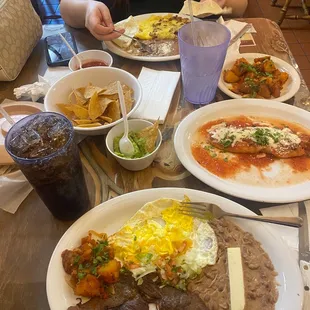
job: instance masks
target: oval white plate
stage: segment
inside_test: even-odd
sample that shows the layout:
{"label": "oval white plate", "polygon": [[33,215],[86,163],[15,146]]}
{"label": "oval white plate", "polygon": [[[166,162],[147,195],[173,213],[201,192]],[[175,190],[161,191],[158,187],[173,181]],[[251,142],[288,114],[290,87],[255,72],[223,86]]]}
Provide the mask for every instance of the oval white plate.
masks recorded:
{"label": "oval white plate", "polygon": [[194,158],[191,152],[191,148],[192,136],[200,126],[209,121],[225,117],[245,115],[276,118],[298,123],[306,128],[310,128],[310,113],[301,109],[287,104],[269,100],[259,99],[232,99],[211,104],[197,110],[186,117],[178,126],[174,139],[174,146],[179,159],[186,169],[203,182],[225,193],[242,198],[256,201],[280,203],[291,202],[305,200],[310,198],[310,180],[306,182],[294,185],[268,188],[268,187],[253,186],[235,182],[221,178],[211,173],[200,165]]}
{"label": "oval white plate", "polygon": [[[227,211],[250,215],[254,213],[244,207],[234,202],[219,196],[204,192],[194,190],[179,188],[157,188],[129,193],[110,200],[98,206],[87,213],[73,224],[62,237],[58,243],[52,255],[49,265],[47,275],[46,286],[49,305],[51,310],[67,310],[68,307],[76,304],[76,298],[73,294],[72,290],[65,281],[65,273],[62,266],[61,258],[61,254],[63,250],[72,248],[78,246],[81,237],[85,236],[90,229],[111,234],[118,230],[127,220],[147,202],[162,198],[183,199],[185,193],[192,201],[205,201],[216,204],[220,206]],[[236,220],[235,222],[246,231],[251,232],[259,242],[261,242],[264,249],[269,255],[278,274],[276,281],[281,285],[278,287],[279,293],[279,298],[276,306],[276,310],[301,310],[303,297],[303,290],[301,277],[298,265],[292,257],[289,250],[278,235],[273,226],[252,221]]]}
{"label": "oval white plate", "polygon": [[[130,59],[141,61],[156,62],[170,61],[180,59],[180,55],[166,56],[138,56],[128,53],[118,46],[111,41],[105,41],[104,43],[110,51],[117,55],[118,55],[125,58]],[[134,16],[134,19],[138,22],[139,22],[146,19],[152,15],[164,15],[171,14],[189,18],[188,16],[183,14],[169,13],[150,13],[148,14],[144,14],[136,16]],[[195,20],[199,20],[197,19],[195,18]]]}
{"label": "oval white plate", "polygon": [[[269,100],[274,100],[278,101],[283,102],[289,99],[294,96],[299,89],[301,81],[300,82],[300,77],[297,71],[289,64],[283,60],[273,56],[270,57],[274,62],[276,66],[280,71],[287,72],[289,75],[289,79],[284,85],[281,91],[281,96],[277,98],[273,98]],[[230,86],[231,88],[231,83],[226,83],[223,78],[223,74],[224,70],[228,70],[231,69],[235,61],[239,58],[243,57],[252,63],[255,58],[261,58],[259,57],[270,56],[265,54],[255,53],[244,53],[237,56],[229,57],[229,54],[226,58],[218,85],[219,88],[227,95],[232,98],[238,99],[243,97],[229,90]],[[247,99],[246,97],[242,99]]]}

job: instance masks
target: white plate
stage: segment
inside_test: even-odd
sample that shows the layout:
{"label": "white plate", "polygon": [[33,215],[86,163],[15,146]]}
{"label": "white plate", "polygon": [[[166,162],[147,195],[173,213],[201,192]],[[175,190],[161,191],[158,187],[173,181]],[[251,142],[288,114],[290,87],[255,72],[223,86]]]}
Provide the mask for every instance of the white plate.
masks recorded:
{"label": "white plate", "polygon": [[[73,224],[67,231],[60,240],[54,251],[49,264],[47,275],[46,286],[49,305],[51,310],[65,310],[76,303],[75,297],[65,280],[65,273],[62,266],[61,258],[61,254],[63,250],[72,248],[78,246],[81,237],[85,236],[90,229],[111,234],[118,230],[127,220],[147,202],[155,200],[163,197],[177,199],[182,199],[185,193],[191,200],[202,201],[206,201],[220,205],[224,210],[244,214],[253,215],[251,211],[234,202],[216,195],[194,190],[178,188],[157,188],[146,190],[133,192],[110,200],[98,206],[87,213]],[[261,242],[264,249],[269,255],[278,274],[276,281],[281,285],[278,287],[279,293],[279,298],[276,306],[276,310],[302,310],[303,290],[301,276],[297,263],[292,258],[289,250],[277,234],[272,225],[264,224],[252,221],[236,220],[235,222],[245,230],[251,232],[259,242]]]}
{"label": "white plate", "polygon": [[[301,81],[300,82],[300,77],[298,73],[291,65],[284,61],[276,57],[272,56],[270,57],[274,62],[276,66],[280,71],[287,72],[289,75],[289,79],[284,85],[281,91],[281,96],[272,100],[283,102],[289,99],[294,96],[299,89]],[[226,94],[230,97],[238,99],[243,97],[229,90],[231,83],[224,82],[223,75],[224,70],[228,70],[231,69],[236,60],[239,58],[243,57],[252,63],[255,58],[261,58],[259,57],[270,56],[265,54],[253,53],[245,53],[240,55],[236,59],[236,56],[230,57],[228,55],[225,61],[219,82],[218,87]]]}
{"label": "white plate", "polygon": [[[110,51],[117,55],[118,55],[125,58],[130,59],[141,61],[156,62],[170,61],[180,59],[180,55],[166,56],[138,56],[128,53],[118,46],[111,41],[105,41],[104,43]],[[190,18],[186,15],[173,13],[148,13],[150,14],[146,14],[135,16],[134,15],[134,19],[138,22],[144,20],[153,15],[158,15],[160,16],[170,14],[177,15],[183,17]],[[195,20],[199,20],[197,19],[195,18]]]}
{"label": "white plate", "polygon": [[310,128],[310,113],[299,108],[275,101],[260,99],[232,99],[211,104],[197,110],[186,117],[178,126],[174,139],[174,146],[179,159],[186,169],[203,182],[225,193],[242,198],[256,201],[280,203],[291,202],[310,199],[310,180],[299,184],[279,187],[254,186],[243,183],[238,183],[228,179],[223,179],[213,174],[199,164],[194,158],[191,152],[191,147],[192,137],[196,130],[205,123],[212,120],[233,116],[247,115],[252,116],[268,117],[298,123],[306,128]]}

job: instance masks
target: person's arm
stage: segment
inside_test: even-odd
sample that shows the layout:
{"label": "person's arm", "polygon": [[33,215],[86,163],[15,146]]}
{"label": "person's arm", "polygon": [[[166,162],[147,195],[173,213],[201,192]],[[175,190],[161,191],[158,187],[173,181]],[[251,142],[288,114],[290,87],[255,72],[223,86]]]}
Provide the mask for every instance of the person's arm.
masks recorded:
{"label": "person's arm", "polygon": [[76,28],[81,28],[85,27],[89,29],[93,36],[100,40],[111,40],[115,39],[120,36],[120,34],[113,32],[114,26],[108,7],[103,3],[91,0],[62,0],[60,3],[60,10],[63,20],[70,26]]}

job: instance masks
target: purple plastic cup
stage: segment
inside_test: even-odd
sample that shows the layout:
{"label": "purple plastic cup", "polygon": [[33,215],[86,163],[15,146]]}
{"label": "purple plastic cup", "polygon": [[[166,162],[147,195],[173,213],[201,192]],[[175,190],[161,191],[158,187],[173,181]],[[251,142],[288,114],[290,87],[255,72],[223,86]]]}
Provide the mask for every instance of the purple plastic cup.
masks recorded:
{"label": "purple plastic cup", "polygon": [[197,47],[193,43],[192,32],[190,23],[183,26],[179,31],[178,36],[180,55],[182,78],[185,99],[194,104],[209,104],[214,98],[222,69],[231,35],[229,30],[224,26],[215,22],[205,21],[198,21],[193,24],[197,39]]}

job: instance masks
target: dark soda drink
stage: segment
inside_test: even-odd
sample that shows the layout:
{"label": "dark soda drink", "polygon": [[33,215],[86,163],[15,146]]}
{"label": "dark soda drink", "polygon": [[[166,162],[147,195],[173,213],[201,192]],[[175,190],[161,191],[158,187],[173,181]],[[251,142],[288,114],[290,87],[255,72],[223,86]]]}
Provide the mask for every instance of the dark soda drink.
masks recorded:
{"label": "dark soda drink", "polygon": [[70,121],[62,115],[57,113],[43,112],[27,116],[12,126],[6,137],[5,142],[6,150],[17,164],[25,176],[34,188],[51,213],[57,218],[63,220],[74,220],[83,214],[89,207],[89,197],[83,173],[82,165],[76,143],[74,141],[74,130]]}

